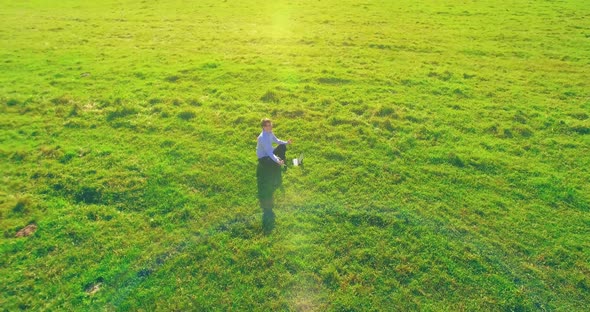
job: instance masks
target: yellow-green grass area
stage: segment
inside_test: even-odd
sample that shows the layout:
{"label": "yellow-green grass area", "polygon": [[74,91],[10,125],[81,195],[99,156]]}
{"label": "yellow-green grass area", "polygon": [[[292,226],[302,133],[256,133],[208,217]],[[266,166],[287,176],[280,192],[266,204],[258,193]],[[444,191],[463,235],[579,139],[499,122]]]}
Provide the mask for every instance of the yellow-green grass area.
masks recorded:
{"label": "yellow-green grass area", "polygon": [[[0,305],[3,310],[139,311],[274,310],[313,311],[587,311],[590,306],[590,3],[583,1],[264,1],[0,1],[0,288]],[[278,138],[294,140],[287,155],[305,154],[305,167],[289,167],[275,196],[276,224],[271,233],[265,232],[256,193],[256,140],[263,117],[273,118]],[[28,224],[37,227],[28,237],[19,235]]]}

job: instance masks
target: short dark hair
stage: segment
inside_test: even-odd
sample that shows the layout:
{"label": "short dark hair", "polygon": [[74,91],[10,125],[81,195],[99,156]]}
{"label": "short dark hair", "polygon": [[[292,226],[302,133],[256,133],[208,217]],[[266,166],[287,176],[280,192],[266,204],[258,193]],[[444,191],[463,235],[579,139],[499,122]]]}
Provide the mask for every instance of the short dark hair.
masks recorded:
{"label": "short dark hair", "polygon": [[272,123],[271,119],[267,118],[265,118],[261,120],[261,127],[263,127],[263,128],[268,124]]}

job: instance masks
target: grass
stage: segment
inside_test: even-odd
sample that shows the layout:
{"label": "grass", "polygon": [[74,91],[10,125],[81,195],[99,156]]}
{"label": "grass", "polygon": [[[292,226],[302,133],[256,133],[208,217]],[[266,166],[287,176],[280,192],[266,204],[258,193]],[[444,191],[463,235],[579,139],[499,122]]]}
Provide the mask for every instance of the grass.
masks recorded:
{"label": "grass", "polygon": [[[0,302],[4,310],[347,310],[397,310],[586,311],[590,306],[589,172],[590,46],[589,5],[582,1],[438,2],[279,1],[263,4],[253,1],[148,2],[3,1],[0,23],[0,227]],[[306,153],[306,168],[291,168],[285,176],[285,188],[276,194],[277,225],[270,235],[263,234],[255,187],[255,140],[262,117],[272,117],[278,137],[295,141],[288,154]],[[16,232],[34,223],[37,230],[30,236],[16,238]]]}

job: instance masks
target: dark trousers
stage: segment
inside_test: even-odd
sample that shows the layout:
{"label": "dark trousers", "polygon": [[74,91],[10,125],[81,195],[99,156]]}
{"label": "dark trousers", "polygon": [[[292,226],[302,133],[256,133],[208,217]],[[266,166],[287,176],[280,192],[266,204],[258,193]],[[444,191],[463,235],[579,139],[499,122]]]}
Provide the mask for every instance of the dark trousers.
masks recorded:
{"label": "dark trousers", "polygon": [[274,154],[286,162],[286,153],[287,149],[285,144],[280,144],[273,150],[273,154]]}

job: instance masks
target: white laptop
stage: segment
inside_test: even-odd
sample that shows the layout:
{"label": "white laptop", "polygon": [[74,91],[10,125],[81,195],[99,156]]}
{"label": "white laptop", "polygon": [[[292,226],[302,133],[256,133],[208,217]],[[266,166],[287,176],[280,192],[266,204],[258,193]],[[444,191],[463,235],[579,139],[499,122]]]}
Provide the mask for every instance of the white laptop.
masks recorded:
{"label": "white laptop", "polygon": [[303,164],[303,153],[301,153],[298,158],[293,159],[293,164],[294,166],[298,166]]}

